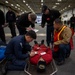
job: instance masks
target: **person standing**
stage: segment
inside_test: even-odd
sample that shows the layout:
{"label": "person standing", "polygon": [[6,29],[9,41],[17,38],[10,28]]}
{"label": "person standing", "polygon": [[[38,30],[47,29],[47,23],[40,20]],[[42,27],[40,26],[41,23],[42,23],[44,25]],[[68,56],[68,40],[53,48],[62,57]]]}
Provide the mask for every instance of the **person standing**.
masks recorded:
{"label": "person standing", "polygon": [[74,13],[73,15],[70,19],[70,26],[74,31],[75,25],[75,18]]}
{"label": "person standing", "polygon": [[18,31],[19,29],[19,34],[22,35],[26,34],[27,30],[26,32],[26,28],[30,26],[30,24],[33,29],[35,26],[34,24],[36,19],[36,15],[32,13],[24,13],[26,14],[22,14],[17,21],[16,25],[17,24]]}
{"label": "person standing", "polygon": [[8,7],[8,12],[6,14],[6,21],[9,25],[9,27],[11,31],[12,39],[15,35],[16,36],[15,26],[16,20],[16,16],[14,12],[9,8]]}
{"label": "person standing", "polygon": [[3,42],[6,43],[5,35],[4,31],[4,27],[3,29],[5,23],[5,19],[4,14],[2,10],[0,10],[0,37]]}
{"label": "person standing", "polygon": [[45,4],[42,8],[42,14],[43,12],[42,16],[42,20],[41,25],[43,29],[45,25],[46,22],[47,24],[47,30],[46,28],[47,32],[46,30],[47,37],[46,35],[47,46],[50,46],[50,43],[53,44],[53,33],[54,31],[53,22],[55,19],[60,17],[60,14],[58,10],[50,10]]}

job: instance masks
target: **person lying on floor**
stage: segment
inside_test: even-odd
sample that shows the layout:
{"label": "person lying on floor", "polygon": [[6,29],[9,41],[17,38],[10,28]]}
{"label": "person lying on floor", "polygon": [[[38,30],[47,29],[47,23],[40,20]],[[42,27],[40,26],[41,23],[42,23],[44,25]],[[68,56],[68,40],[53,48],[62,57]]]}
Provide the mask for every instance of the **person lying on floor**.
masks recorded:
{"label": "person lying on floor", "polygon": [[42,40],[40,45],[39,43],[38,45],[37,41],[34,41],[35,45],[33,47],[31,52],[35,52],[35,56],[30,57],[30,63],[36,65],[37,65],[37,71],[40,72],[44,72],[46,69],[46,65],[50,63],[52,60],[52,50],[51,52],[50,48],[46,47],[44,44],[44,40]]}
{"label": "person lying on floor", "polygon": [[[5,68],[6,72],[8,70],[24,70],[24,68],[27,64],[26,58],[27,60],[27,58],[35,55],[34,52],[29,53],[30,50],[31,52],[31,46],[28,44],[32,41],[34,41],[32,40],[37,38],[35,37],[37,37],[35,32],[31,30],[29,31],[24,35],[17,36],[12,39],[8,44],[6,48],[5,54],[7,61],[6,66],[5,64]],[[6,73],[5,71],[4,74]]]}

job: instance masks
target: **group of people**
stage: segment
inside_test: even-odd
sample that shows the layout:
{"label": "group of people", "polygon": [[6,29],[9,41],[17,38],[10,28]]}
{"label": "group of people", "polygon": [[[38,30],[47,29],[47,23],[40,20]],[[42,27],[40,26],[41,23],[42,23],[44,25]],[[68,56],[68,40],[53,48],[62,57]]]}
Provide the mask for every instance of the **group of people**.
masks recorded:
{"label": "group of people", "polygon": [[[17,21],[17,27],[19,31],[20,36],[17,36],[13,38],[12,39],[8,44],[6,48],[5,54],[7,61],[7,65],[5,66],[5,70],[24,70],[25,65],[27,65],[27,58],[35,56],[36,52],[34,51],[32,51],[32,49],[30,45],[29,46],[29,42],[30,42],[37,38],[37,37],[36,33],[32,30],[31,30],[27,32],[26,29],[28,27],[31,25],[32,28],[35,28],[35,25],[34,24],[36,19],[36,15],[30,12],[30,13],[25,14],[21,15]],[[42,20],[41,27],[44,28],[46,22],[47,24],[47,28],[46,30],[47,34],[46,32],[47,36],[46,34],[47,46],[49,48],[51,43],[52,46],[53,44],[54,49],[52,50],[52,54],[54,59],[55,59],[57,65],[61,65],[65,63],[65,58],[69,57],[71,49],[70,42],[72,36],[72,32],[70,28],[67,26],[63,25],[63,24],[60,18],[61,15],[59,11],[57,10],[50,10],[47,6],[43,6],[42,9]],[[48,60],[52,60],[52,58],[50,59]],[[11,18],[8,19],[11,20]],[[37,61],[33,62],[36,63],[36,62]],[[36,44],[38,47],[37,43]],[[45,45],[44,47],[46,48]],[[10,28],[12,28],[11,26]],[[14,34],[13,36],[15,36]],[[43,58],[42,60],[44,60]],[[45,53],[46,55],[46,52]],[[46,58],[45,59],[46,61]]]}
{"label": "group of people", "polygon": [[69,27],[65,25],[63,25],[63,22],[62,22],[60,17],[61,15],[59,11],[55,10],[50,10],[47,6],[43,6],[42,9],[43,14],[42,17],[42,24],[41,22],[42,29],[45,25],[46,22],[47,24],[47,29],[46,30],[47,34],[46,38],[47,42],[47,46],[51,47],[50,46],[51,43],[53,46],[53,50],[52,55],[53,53],[53,57],[55,60],[57,65],[61,65],[65,63],[65,58],[69,57],[71,50],[71,48],[72,44],[71,46],[72,38],[73,35],[71,34],[73,33]]}
{"label": "group of people", "polygon": [[[6,20],[5,20],[5,17],[4,14],[2,10],[0,10],[0,16],[2,17],[0,18],[0,37],[3,42],[6,43],[6,39],[5,39],[5,33],[4,33],[4,30],[3,27],[7,26],[8,25],[9,28],[10,28],[10,31],[11,31],[11,38],[15,37],[16,36],[16,30],[15,30],[17,26],[17,29],[18,29],[20,35],[22,35],[26,33],[26,28],[29,27],[31,25],[32,28],[34,28],[35,25],[34,25],[34,23],[36,19],[36,15],[30,12],[31,13],[23,14],[21,17],[20,16],[16,17],[16,15],[15,12],[13,12],[10,7],[8,8],[8,12],[6,13]],[[19,19],[19,17],[21,18]],[[19,20],[18,19],[19,19]],[[17,20],[18,20],[18,21]]]}
{"label": "group of people", "polygon": [[5,32],[4,31],[4,27],[6,27],[8,23],[8,26],[10,29],[12,36],[12,37],[16,36],[15,27],[16,20],[16,16],[14,12],[10,10],[12,9],[8,8],[8,12],[6,14],[6,20],[5,18],[4,14],[5,15],[1,9],[0,12],[0,18],[1,16],[0,21],[0,37],[3,42],[6,43]]}

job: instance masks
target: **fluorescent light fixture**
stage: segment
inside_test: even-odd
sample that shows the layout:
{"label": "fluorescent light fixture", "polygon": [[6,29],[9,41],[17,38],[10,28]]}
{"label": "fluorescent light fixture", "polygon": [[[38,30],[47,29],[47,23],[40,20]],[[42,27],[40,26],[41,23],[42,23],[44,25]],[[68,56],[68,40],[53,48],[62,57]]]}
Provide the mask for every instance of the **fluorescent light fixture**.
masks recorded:
{"label": "fluorescent light fixture", "polygon": [[65,10],[64,8],[63,11]]}
{"label": "fluorescent light fixture", "polygon": [[25,12],[27,12],[26,9]]}
{"label": "fluorescent light fixture", "polygon": [[32,8],[31,11],[33,11]]}
{"label": "fluorescent light fixture", "polygon": [[63,11],[62,9],[61,12]]}
{"label": "fluorescent light fixture", "polygon": [[63,0],[58,0],[56,1],[61,2]]}
{"label": "fluorescent light fixture", "polygon": [[22,9],[21,11],[23,11]]}
{"label": "fluorescent light fixture", "polygon": [[31,8],[30,10],[35,14],[35,13]]}
{"label": "fluorescent light fixture", "polygon": [[25,3],[25,0],[22,1]]}
{"label": "fluorescent light fixture", "polygon": [[20,8],[17,9],[20,10]]}
{"label": "fluorescent light fixture", "polygon": [[52,7],[53,9],[57,7],[58,6],[54,6]]}
{"label": "fluorescent light fixture", "polygon": [[28,4],[25,5],[28,6]]}
{"label": "fluorescent light fixture", "polygon": [[11,6],[14,6],[12,3]]}
{"label": "fluorescent light fixture", "polygon": [[59,12],[61,12],[60,10]]}
{"label": "fluorescent light fixture", "polygon": [[43,3],[40,4],[43,5]]}
{"label": "fluorescent light fixture", "polygon": [[31,10],[31,6],[29,9]]}
{"label": "fluorescent light fixture", "polygon": [[35,14],[35,12],[33,10],[32,12]]}
{"label": "fluorescent light fixture", "polygon": [[17,6],[14,7],[17,8]]}
{"label": "fluorescent light fixture", "polygon": [[15,4],[18,6],[19,6],[19,4]]}
{"label": "fluorescent light fixture", "polygon": [[[34,13],[35,13],[32,9],[27,3],[26,6],[28,6],[29,9]],[[27,12],[26,10],[25,12]]]}
{"label": "fluorescent light fixture", "polygon": [[71,7],[69,4],[68,7]]}
{"label": "fluorescent light fixture", "polygon": [[54,4],[59,5],[61,3],[56,3]]}
{"label": "fluorescent light fixture", "polygon": [[19,7],[21,6],[19,4],[15,4]]}
{"label": "fluorescent light fixture", "polygon": [[67,9],[67,7],[64,8]]}
{"label": "fluorescent light fixture", "polygon": [[5,1],[5,3],[8,3],[8,1]]}
{"label": "fluorescent light fixture", "polygon": [[40,1],[43,2],[43,0]]}
{"label": "fluorescent light fixture", "polygon": [[23,14],[25,13],[23,12],[22,12]]}
{"label": "fluorescent light fixture", "polygon": [[27,7],[30,8],[30,6]]}

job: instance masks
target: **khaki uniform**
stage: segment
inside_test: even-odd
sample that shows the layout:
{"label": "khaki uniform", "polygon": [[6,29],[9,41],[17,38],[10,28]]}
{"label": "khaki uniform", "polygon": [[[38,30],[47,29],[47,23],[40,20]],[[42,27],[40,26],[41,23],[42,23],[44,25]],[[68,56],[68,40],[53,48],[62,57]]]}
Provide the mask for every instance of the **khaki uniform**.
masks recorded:
{"label": "khaki uniform", "polygon": [[[72,33],[71,29],[67,26],[61,33],[59,37],[63,39],[61,40],[57,40],[59,41],[54,42],[54,45],[64,44],[68,44],[70,41],[72,34]],[[54,32],[60,32],[60,31],[64,25],[62,27],[57,30],[54,30]]]}

